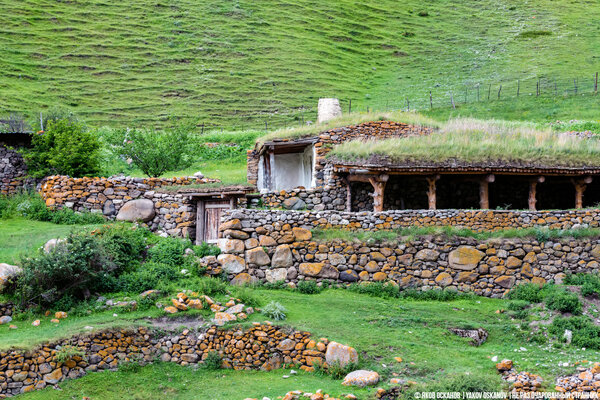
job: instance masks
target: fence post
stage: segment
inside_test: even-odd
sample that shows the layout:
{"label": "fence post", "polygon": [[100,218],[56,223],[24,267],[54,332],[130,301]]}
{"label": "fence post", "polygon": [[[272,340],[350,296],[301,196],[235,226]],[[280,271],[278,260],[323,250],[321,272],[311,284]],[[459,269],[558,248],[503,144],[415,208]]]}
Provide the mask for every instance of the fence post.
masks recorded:
{"label": "fence post", "polygon": [[477,102],[481,101],[480,100],[480,84],[477,84]]}
{"label": "fence post", "polygon": [[453,97],[453,93],[451,91],[451,100],[452,108],[455,109],[455,105]]}
{"label": "fence post", "polygon": [[267,134],[268,132],[268,123],[269,122],[265,121],[265,130]]}
{"label": "fence post", "polygon": [[205,125],[203,121],[201,128],[201,134],[203,134],[204,133],[204,129]]}
{"label": "fence post", "polygon": [[351,112],[352,101],[350,98],[349,101],[349,115]]}
{"label": "fence post", "polygon": [[488,95],[487,99],[488,101],[490,100],[491,86],[492,86],[490,83],[488,90]]}
{"label": "fence post", "polygon": [[502,85],[500,85],[498,93],[498,99],[500,99],[500,92],[501,94]]}
{"label": "fence post", "polygon": [[519,97],[520,91],[520,80],[518,80],[517,93],[517,97]]}
{"label": "fence post", "polygon": [[575,78],[574,81],[574,94],[577,95],[577,83]]}
{"label": "fence post", "polygon": [[597,93],[598,85],[598,72],[595,73],[594,91],[595,95]]}
{"label": "fence post", "polygon": [[410,111],[410,103],[408,97],[406,98],[407,106],[407,111]]}
{"label": "fence post", "polygon": [[536,97],[539,96],[539,79],[536,83]]}
{"label": "fence post", "polygon": [[429,94],[429,99],[430,105],[430,109],[432,109],[432,93],[430,89]]}
{"label": "fence post", "polygon": [[465,99],[464,103],[466,104],[467,103],[468,93],[468,87],[465,87]]}

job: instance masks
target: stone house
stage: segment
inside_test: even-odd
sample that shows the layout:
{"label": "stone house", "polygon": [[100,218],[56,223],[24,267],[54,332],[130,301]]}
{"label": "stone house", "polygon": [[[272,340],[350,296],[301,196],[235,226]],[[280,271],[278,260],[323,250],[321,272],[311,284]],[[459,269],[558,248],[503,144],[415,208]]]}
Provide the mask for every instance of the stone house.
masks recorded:
{"label": "stone house", "polygon": [[248,182],[257,186],[264,206],[294,209],[353,211],[375,211],[413,209],[539,209],[564,209],[590,207],[600,203],[600,181],[593,178],[600,173],[600,164],[582,167],[565,167],[550,165],[488,161],[479,163],[455,161],[449,162],[396,162],[384,156],[372,156],[367,159],[346,160],[328,156],[334,146],[350,140],[375,140],[432,134],[432,128],[387,121],[378,121],[331,129],[310,137],[275,139],[258,143],[253,150],[248,152]]}

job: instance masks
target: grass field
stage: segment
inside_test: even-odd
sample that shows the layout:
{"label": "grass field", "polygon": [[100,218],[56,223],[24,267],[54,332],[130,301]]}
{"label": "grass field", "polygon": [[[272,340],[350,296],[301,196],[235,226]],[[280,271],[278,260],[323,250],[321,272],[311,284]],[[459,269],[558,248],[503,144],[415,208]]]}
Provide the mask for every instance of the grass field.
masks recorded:
{"label": "grass field", "polygon": [[50,239],[64,237],[74,229],[92,229],[98,226],[92,225],[83,226],[79,225],[58,225],[50,223],[18,218],[12,219],[0,219],[0,262],[9,263],[18,263],[21,256],[30,254],[39,248]]}
{"label": "grass field", "polygon": [[[317,97],[334,96],[344,100],[353,99],[353,108],[361,109],[403,104],[406,98],[427,100],[430,89],[436,101],[466,85],[522,81],[533,83],[536,77],[572,79],[575,70],[588,87],[593,73],[600,69],[600,61],[594,56],[600,48],[598,37],[600,9],[582,1],[509,0],[472,2],[465,0],[411,1],[352,1],[320,2],[309,0],[294,0],[285,2],[237,0],[232,2],[179,0],[108,2],[101,0],[58,2],[50,0],[2,1],[0,44],[0,90],[3,95],[0,113],[19,112],[35,117],[38,112],[57,105],[68,106],[92,126],[168,125],[173,120],[190,119],[198,123],[223,125],[240,130],[251,126],[294,124],[313,119]],[[486,114],[488,108],[497,108],[494,117],[523,117],[529,113],[546,120],[550,117],[585,118],[591,114],[588,106],[579,106],[577,101],[568,101],[561,111],[549,104],[539,112],[535,102],[522,111],[511,103],[474,107],[469,112]]]}

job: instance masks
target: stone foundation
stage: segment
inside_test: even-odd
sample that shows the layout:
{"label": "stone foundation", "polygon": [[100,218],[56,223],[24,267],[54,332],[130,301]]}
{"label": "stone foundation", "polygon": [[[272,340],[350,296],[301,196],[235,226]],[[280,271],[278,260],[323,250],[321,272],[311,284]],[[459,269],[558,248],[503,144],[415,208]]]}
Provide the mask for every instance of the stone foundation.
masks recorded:
{"label": "stone foundation", "polygon": [[[240,370],[249,370],[254,369],[269,370],[281,368],[285,364],[298,366],[302,369],[311,370],[314,363],[326,362],[326,350],[330,343],[326,339],[316,342],[311,339],[310,333],[273,326],[268,323],[255,323],[251,328],[244,330],[238,328],[220,329],[213,327],[201,333],[185,330],[180,334],[159,337],[153,332],[144,328],[133,330],[110,331],[78,336],[51,344],[43,345],[33,351],[15,351],[0,352],[0,398],[4,398],[54,385],[66,379],[74,379],[93,371],[116,369],[121,362],[130,361],[149,363],[158,358],[165,362],[174,362],[184,366],[201,364],[210,352],[217,351],[223,359],[222,367]],[[54,359],[63,346],[73,346],[84,352],[84,356],[76,356],[61,364]],[[340,345],[332,341],[335,347]]]}

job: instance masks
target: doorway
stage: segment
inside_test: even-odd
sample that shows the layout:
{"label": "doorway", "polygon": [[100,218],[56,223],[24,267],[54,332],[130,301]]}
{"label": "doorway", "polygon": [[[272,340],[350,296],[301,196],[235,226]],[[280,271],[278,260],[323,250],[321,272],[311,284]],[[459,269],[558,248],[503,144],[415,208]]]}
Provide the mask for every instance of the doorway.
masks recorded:
{"label": "doorway", "polygon": [[219,227],[222,215],[224,211],[233,208],[232,199],[228,199],[226,200],[199,200],[197,204],[196,244],[201,244],[202,242],[215,243],[219,238]]}

